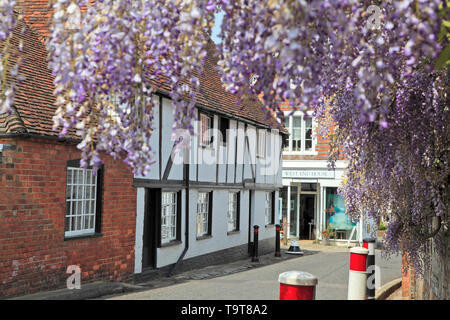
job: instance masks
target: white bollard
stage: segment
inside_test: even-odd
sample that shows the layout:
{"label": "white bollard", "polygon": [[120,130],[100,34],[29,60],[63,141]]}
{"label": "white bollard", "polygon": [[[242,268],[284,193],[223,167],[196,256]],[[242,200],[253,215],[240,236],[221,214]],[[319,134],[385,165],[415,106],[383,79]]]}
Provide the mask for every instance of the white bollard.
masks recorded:
{"label": "white bollard", "polygon": [[348,287],[348,300],[365,300],[366,294],[367,268],[366,270],[367,257],[369,250],[361,247],[358,247],[350,249],[350,265]]}

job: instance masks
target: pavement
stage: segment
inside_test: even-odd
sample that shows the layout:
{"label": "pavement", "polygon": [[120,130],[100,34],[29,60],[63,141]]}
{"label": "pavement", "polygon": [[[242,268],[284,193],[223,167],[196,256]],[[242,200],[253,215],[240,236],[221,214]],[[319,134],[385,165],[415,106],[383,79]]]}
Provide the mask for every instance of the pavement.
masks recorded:
{"label": "pavement", "polygon": [[402,296],[402,289],[400,288],[396,290],[392,293],[392,294],[388,296],[385,300],[410,300],[403,297]]}
{"label": "pavement", "polygon": [[[14,298],[21,300],[80,300],[117,298],[122,299],[132,298],[134,294],[138,295],[148,293],[150,289],[165,288],[182,284],[192,283],[193,281],[213,279],[237,274],[263,267],[280,268],[283,263],[294,265],[299,257],[298,255],[285,254],[290,244],[285,245],[281,243],[281,257],[275,257],[273,252],[259,257],[259,262],[251,262],[250,258],[220,265],[209,266],[201,269],[193,270],[181,273],[175,273],[171,278],[163,277],[149,281],[140,283],[130,284],[118,282],[97,282],[81,285],[81,288],[72,290],[67,289],[63,289],[45,292]],[[307,262],[307,257],[320,253],[331,256],[340,253],[348,252],[348,248],[344,247],[330,246],[326,246],[307,240],[303,240],[298,242],[303,252],[303,261]],[[328,285],[335,286],[341,293],[344,291],[343,284],[333,284],[334,279],[330,278]],[[162,299],[166,298],[171,300],[170,295],[162,295]],[[324,262],[322,267],[327,267]],[[328,299],[324,294],[324,299]],[[174,299],[180,299],[178,296]],[[239,282],[241,280],[233,280]],[[327,292],[330,291],[328,287]]]}

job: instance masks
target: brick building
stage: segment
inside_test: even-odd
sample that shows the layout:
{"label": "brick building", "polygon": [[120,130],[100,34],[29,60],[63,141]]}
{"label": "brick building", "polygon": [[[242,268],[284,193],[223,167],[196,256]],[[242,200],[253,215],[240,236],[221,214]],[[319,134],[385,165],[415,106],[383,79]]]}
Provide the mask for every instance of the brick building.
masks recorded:
{"label": "brick building", "polygon": [[344,173],[347,163],[343,155],[336,161],[334,170],[329,169],[328,155],[330,150],[330,138],[320,136],[319,131],[320,126],[331,125],[328,119],[318,119],[312,116],[313,111],[296,111],[291,115],[292,109],[286,104],[282,109],[286,117],[285,127],[289,132],[289,137],[284,140],[282,153],[283,161],[282,183],[283,187],[280,191],[281,203],[280,220],[284,220],[286,224],[284,232],[291,238],[298,239],[322,239],[322,233],[329,224],[336,233],[332,240],[336,244],[346,245],[349,240],[353,243],[361,242],[364,237],[375,234],[376,228],[373,222],[365,221],[352,224],[345,212],[344,200],[336,191],[343,181]]}
{"label": "brick building", "polygon": [[[79,170],[80,151],[75,147],[78,142],[73,133],[61,140],[52,129],[52,117],[55,112],[52,79],[46,60],[47,53],[38,33],[28,27],[23,39],[24,43],[24,64],[21,71],[26,78],[17,91],[13,114],[0,114],[0,297],[13,296],[62,286],[69,275],[66,271],[69,265],[81,266],[83,281],[106,280],[122,281],[130,279],[133,274],[134,260],[136,190],[133,186],[133,176],[131,170],[122,162],[105,156],[104,167],[95,177],[91,170]],[[17,43],[19,33],[15,32],[12,44]],[[82,225],[87,226],[88,234],[81,233]],[[80,216],[81,211],[87,212],[89,216]]]}

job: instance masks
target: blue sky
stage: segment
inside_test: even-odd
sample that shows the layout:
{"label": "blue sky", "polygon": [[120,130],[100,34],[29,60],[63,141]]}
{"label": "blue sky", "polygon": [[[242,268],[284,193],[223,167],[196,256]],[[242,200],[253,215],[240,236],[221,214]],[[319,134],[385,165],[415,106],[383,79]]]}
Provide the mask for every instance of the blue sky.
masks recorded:
{"label": "blue sky", "polygon": [[220,32],[220,27],[222,23],[224,15],[224,13],[225,12],[221,11],[217,13],[215,13],[215,18],[214,25],[212,29],[212,33],[211,37],[212,39],[216,44],[221,42],[221,40],[218,36],[218,35]]}

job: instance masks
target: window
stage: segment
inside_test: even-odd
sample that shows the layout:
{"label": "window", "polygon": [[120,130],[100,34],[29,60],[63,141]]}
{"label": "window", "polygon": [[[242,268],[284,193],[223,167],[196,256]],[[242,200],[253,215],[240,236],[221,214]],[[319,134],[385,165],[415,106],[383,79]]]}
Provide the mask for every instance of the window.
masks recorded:
{"label": "window", "polygon": [[266,138],[265,134],[265,130],[258,130],[258,138],[257,153],[258,157],[265,157],[266,153],[266,142],[265,138]]}
{"label": "window", "polygon": [[94,234],[100,232],[101,195],[102,168],[98,169],[95,175],[91,168],[85,169],[80,168],[79,160],[70,160],[67,165],[66,196],[65,229],[65,237],[69,237]]}
{"label": "window", "polygon": [[305,151],[310,151],[312,148],[312,119],[311,117],[307,117],[304,121],[305,121]]}
{"label": "window", "polygon": [[289,138],[287,140],[283,145],[283,151],[302,152],[309,152],[314,151],[315,140],[313,134],[313,120],[312,116],[299,115],[295,115],[290,117],[286,117],[285,126],[288,130],[290,134]]}
{"label": "window", "polygon": [[229,128],[229,119],[222,117],[220,119],[219,126],[219,130],[221,134],[222,138],[222,141],[223,145],[226,145],[227,141],[227,132]]}
{"label": "window", "polygon": [[274,207],[275,196],[275,192],[268,192],[266,193],[265,204],[265,225],[275,224],[274,223],[274,213],[275,205]]}
{"label": "window", "polygon": [[197,237],[201,237],[207,235],[211,235],[211,230],[212,208],[212,192],[198,192],[197,213]]}
{"label": "window", "polygon": [[[289,135],[284,135],[283,133],[282,138],[282,150],[285,151],[289,151]],[[285,121],[284,121],[283,125],[289,133],[290,135],[290,127],[289,120],[290,122],[290,117],[286,116],[288,117],[285,117]]]}
{"label": "window", "polygon": [[213,139],[212,134],[212,117],[209,116],[205,114],[201,114],[200,117],[200,146],[206,147],[210,147]]}
{"label": "window", "polygon": [[174,240],[178,240],[178,232],[177,228],[178,218],[178,199],[177,192],[162,192],[161,211],[161,244],[167,243]]}
{"label": "window", "polygon": [[315,183],[301,183],[301,189],[302,193],[304,191],[309,191],[313,192],[317,191],[317,184]]}
{"label": "window", "polygon": [[229,194],[228,209],[228,217],[227,215],[228,224],[227,231],[230,232],[239,230],[239,217],[240,197],[240,193],[238,192],[230,192]]}
{"label": "window", "polygon": [[[352,230],[356,225],[346,211],[345,202],[344,198],[338,194],[338,188],[334,187],[325,187],[325,225],[323,230],[325,230],[328,226],[335,231],[335,239],[342,239],[349,240]],[[358,235],[356,235],[356,239],[358,239]]]}
{"label": "window", "polygon": [[298,116],[294,116],[293,118],[292,129],[292,151],[301,151],[302,143],[301,145],[302,137],[301,131],[302,127],[302,117]]}

